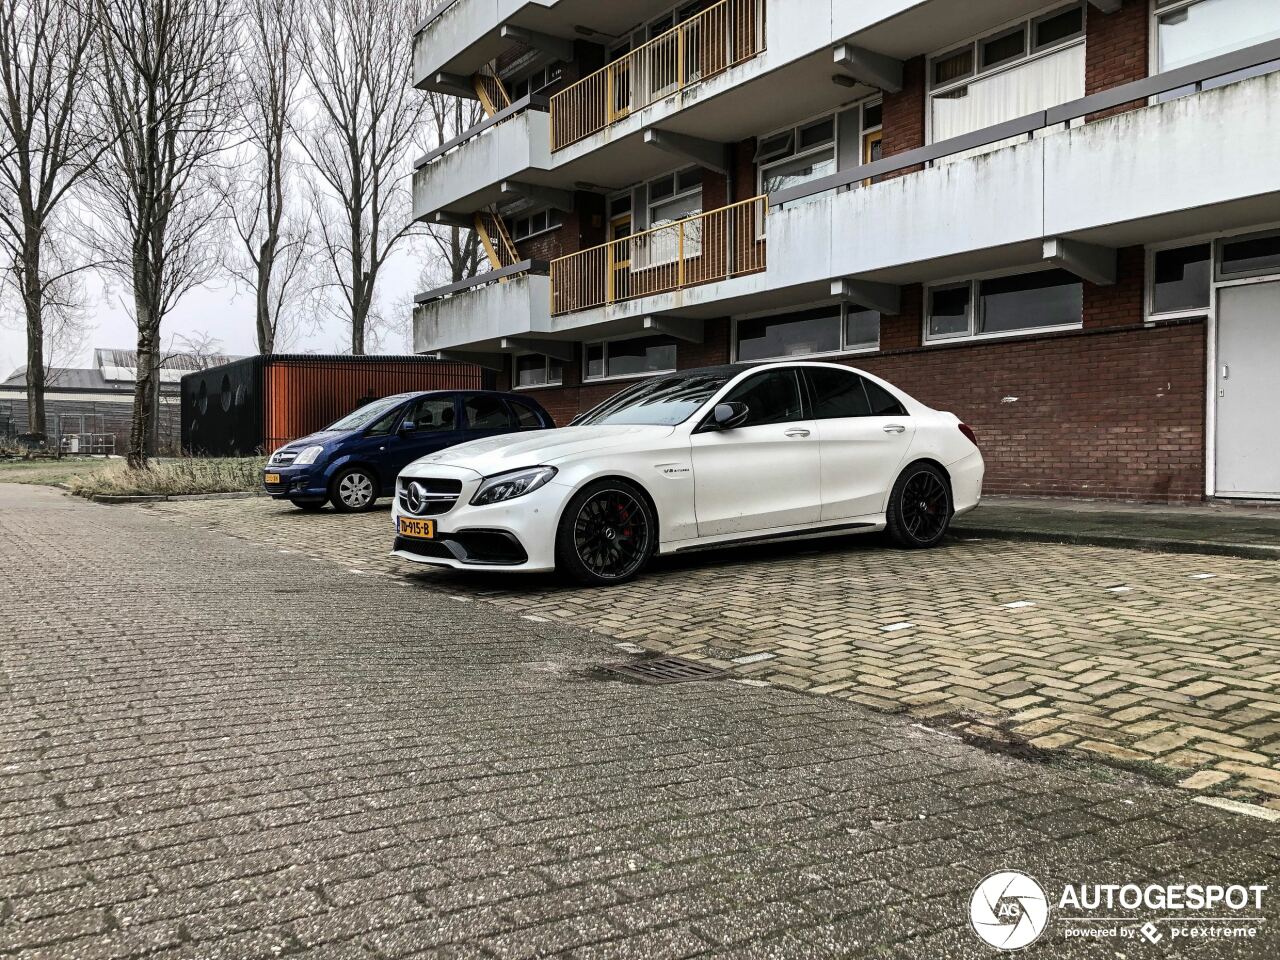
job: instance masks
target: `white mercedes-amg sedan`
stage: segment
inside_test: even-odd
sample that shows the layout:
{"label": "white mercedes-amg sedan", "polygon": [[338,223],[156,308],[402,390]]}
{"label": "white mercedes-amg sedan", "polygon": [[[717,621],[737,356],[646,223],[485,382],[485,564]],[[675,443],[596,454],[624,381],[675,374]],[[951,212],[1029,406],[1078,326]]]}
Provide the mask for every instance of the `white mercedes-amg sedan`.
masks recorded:
{"label": "white mercedes-amg sedan", "polygon": [[980,500],[984,466],[973,432],[953,414],[934,411],[875,376],[846,366],[810,361],[684,370],[638,382],[561,429],[501,435],[460,444],[412,462],[398,477],[394,507],[395,557],[458,569],[493,571],[560,571],[586,584],[617,584],[636,576],[653,556],[751,541],[882,531],[903,548],[931,547],[941,541],[953,516],[973,509]]}

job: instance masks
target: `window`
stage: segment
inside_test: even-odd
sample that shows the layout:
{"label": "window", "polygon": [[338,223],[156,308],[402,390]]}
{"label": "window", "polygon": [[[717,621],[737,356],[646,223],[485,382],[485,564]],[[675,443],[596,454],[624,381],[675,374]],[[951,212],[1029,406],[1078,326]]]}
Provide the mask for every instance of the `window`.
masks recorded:
{"label": "window", "polygon": [[903,416],[907,413],[901,402],[884,388],[872,381],[863,378],[863,386],[867,393],[871,416]]}
{"label": "window", "polygon": [[[835,116],[827,116],[761,139],[757,152],[759,175],[759,192],[767,194],[797,186],[835,173],[837,168],[835,126]],[[815,194],[810,197],[801,198],[800,202],[818,198],[822,194]]]}
{"label": "window", "polygon": [[674,370],[676,366],[676,344],[672,338],[660,336],[649,336],[635,339],[589,343],[585,345],[585,370],[584,379],[596,379],[640,375]]}
{"label": "window", "polygon": [[804,372],[809,384],[816,419],[826,419],[870,416],[870,407],[861,377],[854,373],[825,368],[806,368]]}
{"label": "window", "polygon": [[541,354],[521,354],[514,358],[515,387],[531,387],[553,385],[560,385],[563,381],[563,364],[559,359]]}
{"label": "window", "polygon": [[581,425],[622,424],[675,425],[687,419],[718,392],[728,380],[728,376],[698,374],[654,378],[628,388],[587,413],[577,422]]}
{"label": "window", "polygon": [[837,353],[877,348],[879,341],[880,313],[853,304],[833,304],[826,306],[784,314],[737,320],[735,357],[739,361],[746,361]]}
{"label": "window", "polygon": [[970,285],[966,283],[962,285],[934,288],[929,291],[929,316],[927,330],[927,339],[939,338],[967,334],[969,330]]}
{"label": "window", "polygon": [[552,209],[548,209],[517,218],[511,224],[511,235],[514,240],[522,240],[543,232],[554,229],[561,225],[562,220],[560,211]]}
{"label": "window", "polygon": [[454,401],[452,397],[423,397],[411,404],[406,412],[404,423],[413,423],[417,431],[433,431],[450,430],[456,427]]}
{"label": "window", "polygon": [[1064,326],[1081,323],[1083,306],[1083,286],[1080,279],[1063,270],[1050,270],[989,279],[978,281],[979,333],[996,333],[1040,327]]}
{"label": "window", "polygon": [[742,426],[747,427],[796,421],[804,418],[796,371],[789,369],[769,371],[749,378],[738,385],[724,398],[725,402],[741,402],[747,405],[749,413]]}
{"label": "window", "polygon": [[1222,241],[1219,262],[1219,275],[1221,279],[1229,279],[1280,273],[1280,233],[1233,238]]}
{"label": "window", "polygon": [[[934,57],[930,62],[929,142],[940,142],[1084,96],[1084,4],[1074,3],[1050,11]],[[994,149],[1002,144],[979,147],[977,153]],[[973,153],[967,152],[948,159],[960,159]]]}
{"label": "window", "polygon": [[[702,212],[702,187],[703,171],[699,168],[691,168],[651,180],[644,189],[647,196],[646,218],[648,227],[637,226],[637,230],[661,228],[677,221],[692,217]],[[631,244],[633,267],[644,268],[672,262],[679,256],[681,248],[678,229],[653,232]],[[686,258],[699,256],[701,249],[701,223],[695,222],[684,227],[683,253]]]}
{"label": "window", "polygon": [[1273,0],[1158,0],[1156,33],[1158,52],[1158,71],[1164,72],[1280,37],[1280,5]]}
{"label": "window", "polygon": [[473,430],[512,430],[517,424],[500,396],[482,395],[470,395],[466,400],[464,406],[467,428]]}
{"label": "window", "polygon": [[561,66],[557,64],[551,64],[540,68],[521,80],[506,82],[509,96],[513,103],[527,96],[539,94],[560,80],[561,76]]}
{"label": "window", "polygon": [[999,334],[1078,325],[1082,322],[1083,304],[1083,285],[1079,278],[1063,270],[1054,269],[982,279],[960,284],[950,284],[932,288],[928,292],[928,314],[925,327],[925,340],[937,340]]}
{"label": "window", "polygon": [[1174,249],[1156,251],[1152,257],[1151,314],[1159,314],[1208,309],[1210,296],[1210,279],[1211,245],[1206,243]]}
{"label": "window", "polygon": [[541,417],[527,404],[513,400],[508,400],[507,404],[516,417],[520,429],[540,429],[543,424]]}

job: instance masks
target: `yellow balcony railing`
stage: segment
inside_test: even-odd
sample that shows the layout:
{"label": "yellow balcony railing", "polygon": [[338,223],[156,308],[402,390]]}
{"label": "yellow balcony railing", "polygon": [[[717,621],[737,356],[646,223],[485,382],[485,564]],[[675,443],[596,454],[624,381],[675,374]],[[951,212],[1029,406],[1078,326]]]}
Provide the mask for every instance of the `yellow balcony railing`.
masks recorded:
{"label": "yellow balcony railing", "polygon": [[551,261],[550,265],[552,313],[556,315],[597,307],[619,301],[653,295],[764,270],[766,266],[766,246],[763,234],[767,204],[765,195],[662,225]]}
{"label": "yellow balcony railing", "polygon": [[557,150],[593,134],[645,106],[724,71],[761,53],[765,45],[764,0],[722,0],[550,98],[552,149]]}

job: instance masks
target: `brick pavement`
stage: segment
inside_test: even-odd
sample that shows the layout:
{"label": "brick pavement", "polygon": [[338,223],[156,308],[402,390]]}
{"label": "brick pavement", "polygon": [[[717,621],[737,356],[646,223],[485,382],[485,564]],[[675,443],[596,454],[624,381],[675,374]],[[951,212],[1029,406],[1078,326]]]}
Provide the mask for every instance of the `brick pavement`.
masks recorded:
{"label": "brick pavement", "polygon": [[[247,501],[175,502],[156,509],[190,523],[365,568],[409,574],[414,581],[529,615],[577,625],[646,647],[713,660],[743,675],[917,717],[996,744],[1070,753],[1136,769],[1184,786],[1280,808],[1280,565],[1267,561],[991,540],[951,542],[943,549],[916,553],[886,549],[874,538],[855,538],[726,551],[663,560],[642,580],[603,592],[573,588],[549,577],[502,578],[460,575],[389,559],[389,513],[385,509],[361,516],[313,515],[261,498]],[[741,665],[731,660],[763,655],[769,658]]]}
{"label": "brick pavement", "polygon": [[[44,489],[0,487],[0,953],[41,958],[522,956],[627,957],[994,957],[968,930],[966,905],[976,880],[995,868],[1024,868],[1050,888],[1066,882],[1151,882],[1171,878],[1243,883],[1273,880],[1280,851],[1276,825],[1191,803],[1187,794],[1127,778],[1010,759],[834,698],[726,681],[657,688],[600,680],[597,667],[620,657],[612,638],[450,596],[414,582],[211,531],[159,511],[89,505]],[[1190,941],[1175,950],[1133,941],[1123,956],[1272,957],[1274,935],[1253,942]],[[1034,951],[1044,957],[1116,957],[1115,945],[1064,940],[1055,921]]]}

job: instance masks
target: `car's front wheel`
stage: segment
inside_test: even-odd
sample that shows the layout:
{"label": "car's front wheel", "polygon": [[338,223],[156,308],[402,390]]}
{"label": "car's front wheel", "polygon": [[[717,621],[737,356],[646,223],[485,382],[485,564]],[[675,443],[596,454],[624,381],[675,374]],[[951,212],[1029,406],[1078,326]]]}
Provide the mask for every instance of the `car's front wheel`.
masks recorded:
{"label": "car's front wheel", "polygon": [[947,530],[953,514],[953,505],[950,485],[945,475],[935,465],[922,462],[910,465],[899,477],[892,491],[886,517],[886,531],[894,543],[905,548],[925,548],[934,546],[941,541]]}
{"label": "car's front wheel", "polygon": [[566,507],[559,523],[556,542],[556,569],[582,583],[594,586],[618,584],[631,579],[643,569],[656,550],[657,534],[656,518],[646,498],[635,485],[622,480],[602,480],[590,484],[575,494]]}
{"label": "car's front wheel", "polygon": [[359,467],[353,467],[342,471],[334,478],[331,489],[331,501],[338,512],[363,512],[371,509],[377,497],[376,479],[369,470]]}

